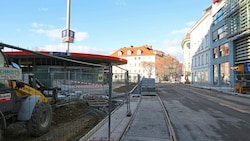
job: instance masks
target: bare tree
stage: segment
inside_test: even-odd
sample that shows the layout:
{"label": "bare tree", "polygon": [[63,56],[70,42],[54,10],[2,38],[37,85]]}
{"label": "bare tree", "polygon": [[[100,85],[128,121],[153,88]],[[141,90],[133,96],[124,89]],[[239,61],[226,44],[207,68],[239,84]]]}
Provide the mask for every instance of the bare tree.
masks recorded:
{"label": "bare tree", "polygon": [[151,78],[151,76],[153,73],[153,71],[155,67],[155,63],[153,62],[142,61],[140,64],[147,73],[149,78]]}

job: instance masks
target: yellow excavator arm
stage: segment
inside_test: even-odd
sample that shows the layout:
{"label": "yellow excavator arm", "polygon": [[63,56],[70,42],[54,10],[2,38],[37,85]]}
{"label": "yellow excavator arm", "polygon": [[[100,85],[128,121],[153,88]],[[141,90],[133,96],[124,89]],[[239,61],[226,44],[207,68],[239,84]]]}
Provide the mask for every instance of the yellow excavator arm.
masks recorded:
{"label": "yellow excavator arm", "polygon": [[12,81],[12,85],[14,89],[17,96],[22,96],[29,95],[31,96],[36,95],[40,96],[39,101],[42,102],[50,102],[48,98],[44,96],[44,94],[40,91],[32,87],[25,83],[16,81]]}

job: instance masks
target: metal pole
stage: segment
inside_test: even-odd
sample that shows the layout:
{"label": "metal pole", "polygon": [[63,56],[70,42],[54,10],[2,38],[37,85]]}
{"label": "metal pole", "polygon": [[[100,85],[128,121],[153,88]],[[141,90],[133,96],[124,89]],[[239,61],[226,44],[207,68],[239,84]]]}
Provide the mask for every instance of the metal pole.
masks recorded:
{"label": "metal pole", "polygon": [[125,81],[126,89],[127,103],[127,116],[131,116],[130,103],[130,99],[129,86],[129,78],[128,71],[126,71],[125,75],[126,73]]}
{"label": "metal pole", "polygon": [[[71,3],[71,0],[67,0],[67,15],[66,24],[66,28],[68,31],[69,33],[70,29],[70,9],[71,5],[70,7]],[[67,55],[69,55],[69,49],[70,43],[68,42],[70,41],[66,42],[67,51]]]}
{"label": "metal pole", "polygon": [[138,79],[137,83],[139,87],[139,93],[140,95],[142,91],[141,84],[141,77],[138,73]]}
{"label": "metal pole", "polygon": [[111,118],[112,104],[112,63],[110,63],[109,66],[109,76],[108,74],[109,82],[109,110],[108,117],[109,115],[108,119],[109,117],[108,130],[108,138],[110,141],[111,131]]}

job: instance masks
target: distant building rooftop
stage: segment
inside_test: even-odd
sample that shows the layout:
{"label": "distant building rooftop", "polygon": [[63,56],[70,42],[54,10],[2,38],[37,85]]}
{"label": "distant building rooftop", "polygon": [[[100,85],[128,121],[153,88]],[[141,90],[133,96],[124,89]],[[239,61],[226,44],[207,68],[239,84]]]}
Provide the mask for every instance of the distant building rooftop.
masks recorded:
{"label": "distant building rooftop", "polygon": [[121,57],[136,56],[154,55],[163,55],[163,52],[162,51],[154,50],[153,50],[152,46],[146,45],[142,45],[144,46],[139,46],[135,47],[133,46],[120,48],[120,49],[111,54],[111,56]]}

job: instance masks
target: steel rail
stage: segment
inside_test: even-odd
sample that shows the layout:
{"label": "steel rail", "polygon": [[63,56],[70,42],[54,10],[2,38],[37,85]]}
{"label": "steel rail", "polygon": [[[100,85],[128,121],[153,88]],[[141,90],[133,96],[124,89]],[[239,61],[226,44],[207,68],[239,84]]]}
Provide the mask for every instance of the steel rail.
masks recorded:
{"label": "steel rail", "polygon": [[[169,133],[171,141],[177,141],[176,137],[171,121],[166,108],[161,98],[159,97],[161,96],[156,95],[154,96],[157,96],[158,99],[163,109],[163,110],[165,117],[166,123],[168,127],[169,131]],[[123,130],[123,134],[122,132],[120,139],[119,137],[119,141],[122,141],[126,133],[129,129],[131,125],[132,124],[135,117],[137,113],[139,106],[140,103],[142,98],[141,97],[138,105],[132,116],[130,121],[129,122],[126,126],[127,127]]]}
{"label": "steel rail", "polygon": [[173,128],[170,118],[165,105],[160,96],[157,95],[158,98],[160,102],[163,109],[166,120],[170,134],[170,139],[173,141],[177,141],[174,129]]}
{"label": "steel rail", "polygon": [[141,96],[138,104],[134,112],[131,117],[129,122],[128,123],[121,134],[121,135],[118,141],[122,141],[126,133],[129,129],[134,120],[136,115],[139,108],[139,106],[141,102],[142,99]]}

